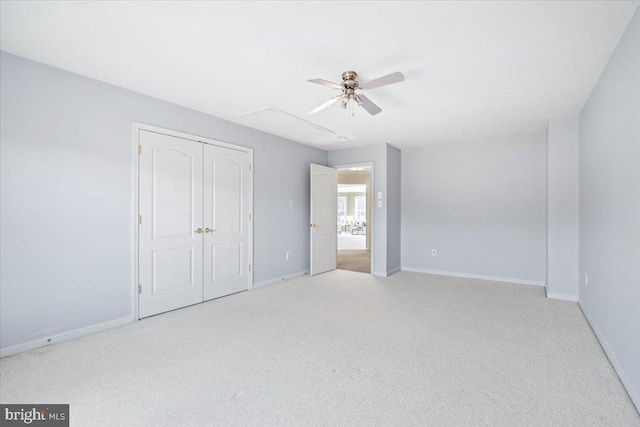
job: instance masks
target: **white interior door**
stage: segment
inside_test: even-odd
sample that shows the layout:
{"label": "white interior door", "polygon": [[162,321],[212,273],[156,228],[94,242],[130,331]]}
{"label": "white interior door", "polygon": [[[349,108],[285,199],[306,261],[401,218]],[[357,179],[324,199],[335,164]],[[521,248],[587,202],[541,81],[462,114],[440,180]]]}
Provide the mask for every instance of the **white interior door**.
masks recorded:
{"label": "white interior door", "polygon": [[203,145],[198,142],[147,131],[141,130],[139,140],[141,147],[139,158],[139,280],[140,287],[139,304],[139,317],[142,318],[200,302],[203,294],[202,271],[203,234],[197,231],[202,225],[202,187]]}
{"label": "white interior door", "polygon": [[251,189],[250,154],[242,151],[204,144],[204,301],[249,289],[250,281],[250,217]]}
{"label": "white interior door", "polygon": [[311,247],[310,274],[314,275],[336,269],[337,241],[337,189],[338,173],[337,169],[311,164],[311,199],[310,204],[311,218]]}

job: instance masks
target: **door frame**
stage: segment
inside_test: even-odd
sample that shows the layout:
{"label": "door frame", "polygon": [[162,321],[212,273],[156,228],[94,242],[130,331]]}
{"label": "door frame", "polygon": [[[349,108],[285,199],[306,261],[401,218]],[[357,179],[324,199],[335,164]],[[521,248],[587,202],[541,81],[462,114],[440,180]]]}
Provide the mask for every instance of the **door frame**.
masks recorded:
{"label": "door frame", "polygon": [[140,131],[147,131],[205,144],[227,148],[248,153],[250,156],[251,172],[249,186],[250,193],[249,212],[251,219],[249,227],[249,262],[251,269],[248,273],[249,285],[247,290],[253,290],[254,275],[253,274],[254,269],[253,254],[254,244],[253,240],[254,232],[253,228],[254,220],[253,210],[254,204],[254,196],[253,192],[254,186],[254,150],[248,147],[186,133],[138,122],[133,122],[133,143],[132,147],[133,151],[132,159],[133,165],[133,197],[132,201],[133,209],[133,266],[132,291],[133,295],[132,302],[132,310],[134,322],[139,321],[139,294],[138,290],[139,278],[139,229],[138,225],[139,215],[139,175],[140,169],[138,148]]}
{"label": "door frame", "polygon": [[[359,163],[330,166],[338,170],[343,169],[348,169],[354,167],[364,167],[368,166],[371,168],[370,183],[367,190],[370,191],[371,203],[371,219],[372,227],[367,227],[367,232],[371,232],[371,247],[370,270],[370,274],[374,276],[374,266],[375,236],[374,227],[376,223],[375,216],[377,203],[377,199],[374,197],[376,193],[375,191],[374,172],[374,162],[363,162]],[[337,253],[338,249],[336,243],[336,260],[337,258]],[[340,185],[339,178],[338,179],[338,185]]]}

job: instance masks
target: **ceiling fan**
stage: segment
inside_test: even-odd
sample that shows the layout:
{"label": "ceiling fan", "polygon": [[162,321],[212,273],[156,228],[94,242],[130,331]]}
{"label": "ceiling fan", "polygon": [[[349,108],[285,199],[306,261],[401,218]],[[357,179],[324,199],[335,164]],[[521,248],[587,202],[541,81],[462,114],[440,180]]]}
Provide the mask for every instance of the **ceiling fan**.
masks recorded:
{"label": "ceiling fan", "polygon": [[339,84],[318,78],[307,80],[310,82],[330,87],[341,90],[340,94],[333,97],[328,101],[309,112],[309,114],[314,114],[337,102],[341,102],[341,108],[346,109],[350,101],[354,102],[365,109],[369,114],[374,115],[380,113],[382,109],[361,93],[356,93],[357,90],[366,90],[404,81],[406,77],[400,72],[395,72],[373,80],[363,83],[356,81],[357,73],[354,71],[345,71],[342,75],[343,82]]}

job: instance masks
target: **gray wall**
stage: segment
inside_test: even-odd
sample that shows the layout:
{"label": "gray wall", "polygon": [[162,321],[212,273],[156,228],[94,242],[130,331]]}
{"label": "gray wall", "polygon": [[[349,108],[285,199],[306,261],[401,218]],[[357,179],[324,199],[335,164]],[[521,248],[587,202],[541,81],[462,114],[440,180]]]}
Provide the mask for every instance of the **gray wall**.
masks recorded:
{"label": "gray wall", "polygon": [[[132,315],[133,292],[134,164],[132,123],[136,121],[254,148],[254,283],[306,270],[309,266],[309,163],[327,164],[326,152],[254,130],[192,110],[1,52],[1,88],[1,211],[1,343],[2,348]],[[292,260],[285,261],[285,251],[292,251]],[[288,207],[292,198],[295,207]]]}
{"label": "gray wall", "polygon": [[[373,263],[373,271],[375,275],[387,276],[387,163],[387,144],[379,144],[379,145],[333,151],[328,152],[328,164],[333,167],[338,166],[370,162],[374,164],[373,170],[372,211],[374,216],[372,220],[374,226],[372,239]],[[383,192],[383,204],[382,208],[377,207],[377,192]]]}
{"label": "gray wall", "polygon": [[548,296],[555,298],[569,299],[577,301],[578,293],[578,269],[579,207],[578,168],[579,121],[577,116],[550,120],[547,129],[547,279],[546,283]]}
{"label": "gray wall", "polygon": [[[540,134],[469,143],[434,145],[402,151],[402,269],[426,270],[497,277],[542,283],[545,279],[546,247],[546,136]],[[431,256],[431,249],[437,249],[437,256]]]}
{"label": "gray wall", "polygon": [[387,246],[387,273],[391,274],[397,271],[401,268],[401,168],[401,151],[395,147],[387,144]]}
{"label": "gray wall", "polygon": [[[580,189],[580,268],[580,302],[592,325],[599,335],[602,343],[636,405],[640,409],[640,149],[640,8],[634,15],[580,115],[579,179]],[[588,272],[588,286],[583,280]]]}

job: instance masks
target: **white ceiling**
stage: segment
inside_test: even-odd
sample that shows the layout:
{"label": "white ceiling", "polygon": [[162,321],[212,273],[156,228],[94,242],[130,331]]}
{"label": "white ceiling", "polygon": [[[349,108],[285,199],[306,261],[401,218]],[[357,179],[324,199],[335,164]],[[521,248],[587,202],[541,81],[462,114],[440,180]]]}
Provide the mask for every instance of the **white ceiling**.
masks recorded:
{"label": "white ceiling", "polygon": [[[548,118],[578,114],[639,2],[592,1],[580,2],[257,2],[46,2],[1,2],[0,41],[2,50],[251,126],[265,129],[327,150],[388,142],[402,149],[423,144],[470,140],[543,131]],[[363,82],[398,70],[404,73],[407,81],[366,92],[384,111],[374,118],[358,107],[354,118],[336,105],[310,117],[306,113],[336,93],[333,89],[305,82],[316,77],[338,82],[344,70],[356,70]],[[280,111],[308,120],[331,132],[311,131],[285,114],[270,129],[268,120],[253,115],[236,117],[258,109],[273,115]],[[347,136],[347,142],[337,142],[337,136]]]}

